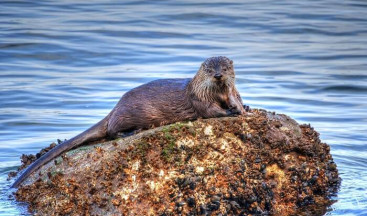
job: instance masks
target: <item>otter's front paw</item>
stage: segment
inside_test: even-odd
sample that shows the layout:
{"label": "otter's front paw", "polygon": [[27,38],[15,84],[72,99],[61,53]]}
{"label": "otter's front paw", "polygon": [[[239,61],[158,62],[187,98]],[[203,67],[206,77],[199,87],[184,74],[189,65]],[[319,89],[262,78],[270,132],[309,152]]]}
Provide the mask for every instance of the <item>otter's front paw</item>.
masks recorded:
{"label": "otter's front paw", "polygon": [[226,116],[231,116],[232,114],[231,110],[230,109],[226,109],[225,112],[226,112]]}
{"label": "otter's front paw", "polygon": [[243,105],[243,107],[246,112],[250,112],[251,110],[249,106],[247,105]]}
{"label": "otter's front paw", "polygon": [[241,111],[237,109],[229,109],[227,110],[226,111],[228,116],[236,116],[241,115]]}

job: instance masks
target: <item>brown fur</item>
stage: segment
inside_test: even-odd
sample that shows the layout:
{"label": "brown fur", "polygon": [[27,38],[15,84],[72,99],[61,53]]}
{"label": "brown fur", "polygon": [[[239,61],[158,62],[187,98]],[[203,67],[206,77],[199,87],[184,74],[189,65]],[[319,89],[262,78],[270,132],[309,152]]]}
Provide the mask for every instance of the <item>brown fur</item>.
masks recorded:
{"label": "brown fur", "polygon": [[193,79],[165,79],[153,81],[128,91],[120,100],[111,112],[101,121],[89,129],[77,136],[57,146],[32,164],[27,169],[16,181],[12,187],[16,187],[28,176],[44,164],[68,150],[87,142],[107,137],[114,138],[120,132],[128,132],[133,130],[150,128],[152,126],[158,126],[186,120],[193,120],[199,118],[204,118],[221,117],[230,115],[241,114],[245,112],[240,96],[234,85],[235,81],[235,75],[232,60],[225,57],[213,57],[206,60],[201,66],[199,70]]}

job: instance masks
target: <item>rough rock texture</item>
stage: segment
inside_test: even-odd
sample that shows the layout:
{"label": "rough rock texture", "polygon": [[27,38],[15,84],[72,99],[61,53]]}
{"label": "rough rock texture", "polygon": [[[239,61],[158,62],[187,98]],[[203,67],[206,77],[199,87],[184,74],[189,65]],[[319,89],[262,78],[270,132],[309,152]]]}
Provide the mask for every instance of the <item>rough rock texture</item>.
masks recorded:
{"label": "rough rock texture", "polygon": [[318,133],[308,125],[299,125],[289,117],[259,110],[254,110],[244,116],[201,120],[170,125],[145,131],[129,137],[94,145],[84,146],[69,152],[44,166],[41,170],[30,177],[15,193],[17,200],[29,203],[29,208],[33,213],[43,215],[320,215],[324,214],[331,203],[330,196],[337,191],[340,180],[336,166],[329,152],[329,146],[319,140]]}

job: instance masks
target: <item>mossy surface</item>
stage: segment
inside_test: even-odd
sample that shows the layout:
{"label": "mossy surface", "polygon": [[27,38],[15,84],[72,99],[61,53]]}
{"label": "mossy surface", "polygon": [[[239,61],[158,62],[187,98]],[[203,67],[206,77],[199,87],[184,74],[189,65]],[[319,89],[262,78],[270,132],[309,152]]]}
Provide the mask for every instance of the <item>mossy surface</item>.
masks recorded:
{"label": "mossy surface", "polygon": [[331,202],[330,197],[337,189],[340,182],[335,164],[332,159],[329,146],[321,142],[317,132],[308,125],[299,125],[289,117],[259,110],[255,110],[245,115],[237,117],[209,119],[174,124],[139,133],[134,136],[93,146],[82,147],[84,151],[76,151],[63,157],[59,163],[50,163],[29,178],[29,185],[22,185],[16,193],[17,200],[28,202],[30,211],[44,215],[209,215],[323,215]]}

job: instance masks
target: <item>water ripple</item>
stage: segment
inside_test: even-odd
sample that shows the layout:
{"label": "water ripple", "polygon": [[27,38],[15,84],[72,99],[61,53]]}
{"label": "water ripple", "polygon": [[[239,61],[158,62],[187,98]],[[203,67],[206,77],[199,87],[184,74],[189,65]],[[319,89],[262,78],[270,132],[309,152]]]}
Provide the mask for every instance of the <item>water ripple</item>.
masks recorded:
{"label": "water ripple", "polygon": [[218,55],[226,55],[234,60],[237,73],[237,86],[245,103],[253,107],[263,108],[290,115],[301,123],[311,123],[321,134],[322,140],[329,143],[343,180],[337,203],[333,205],[330,215],[367,215],[367,197],[363,189],[366,188],[367,128],[367,54],[367,2],[358,0],[346,1],[327,0],[323,1],[289,1],[251,0],[247,2],[210,0],[199,1],[144,1],[130,0],[122,2],[90,1],[18,1],[1,1],[0,24],[0,150],[0,215],[18,215],[25,210],[5,197],[9,183],[5,181],[7,172],[17,167],[21,153],[33,153],[58,138],[70,138],[105,116],[123,93],[143,83],[160,78],[188,78],[193,76],[205,58]]}

